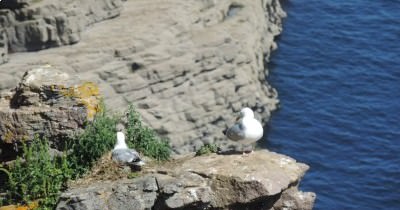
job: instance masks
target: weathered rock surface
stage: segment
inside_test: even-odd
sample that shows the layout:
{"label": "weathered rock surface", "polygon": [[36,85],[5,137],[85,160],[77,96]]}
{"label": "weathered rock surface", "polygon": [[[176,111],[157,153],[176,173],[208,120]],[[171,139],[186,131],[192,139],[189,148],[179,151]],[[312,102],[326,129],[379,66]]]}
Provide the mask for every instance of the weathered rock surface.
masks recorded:
{"label": "weathered rock surface", "polygon": [[13,91],[0,93],[0,158],[4,147],[8,144],[17,143],[23,141],[32,140],[37,135],[48,138],[51,142],[57,146],[57,140],[61,139],[73,134],[83,128],[86,121],[91,120],[96,112],[99,102],[98,98],[99,92],[98,88],[95,84],[88,82],[83,82],[76,78],[58,70],[54,67],[48,66],[44,66],[26,72],[18,86]]}
{"label": "weathered rock surface", "polygon": [[[97,83],[104,94],[106,104],[114,110],[126,109],[128,103],[135,103],[145,122],[161,134],[169,138],[174,149],[178,154],[197,150],[205,143],[218,142],[222,148],[234,148],[238,146],[226,140],[221,131],[234,120],[232,114],[244,106],[252,107],[265,122],[269,119],[270,111],[276,108],[278,101],[276,92],[265,80],[267,72],[264,63],[276,45],[272,39],[281,32],[281,19],[285,14],[280,7],[279,0],[223,0],[219,1],[203,0],[137,0],[125,2],[120,16],[97,24],[82,33],[81,39],[78,44],[45,50],[33,53],[21,53],[11,54],[9,62],[0,66],[0,74],[7,74],[14,79],[21,76],[21,68],[32,67],[46,63],[62,67],[68,72]],[[67,20],[72,22],[77,18]]]}
{"label": "weathered rock surface", "polygon": [[[4,63],[8,61],[8,40],[5,31],[0,28],[0,64]],[[2,88],[0,84],[0,89]]]}
{"label": "weathered rock surface", "polygon": [[[278,0],[129,0],[122,5],[120,0],[9,0],[0,2],[0,65],[0,86],[0,90],[14,88],[27,69],[37,68],[47,64],[62,69],[69,74],[98,84],[108,106],[115,110],[124,110],[129,103],[134,103],[146,123],[170,139],[176,153],[185,153],[196,150],[205,143],[217,143],[226,148],[235,146],[224,138],[221,131],[233,121],[232,113],[244,106],[250,106],[266,122],[278,103],[277,92],[264,80],[268,73],[264,65],[270,54],[277,47],[273,37],[281,32],[281,19],[284,15]],[[261,151],[248,158],[234,155],[224,156],[213,155],[186,160],[132,180],[106,181],[79,188],[71,189],[63,194],[57,209],[222,209],[311,209],[315,195],[298,191],[297,186],[307,167],[285,156],[269,152]],[[41,84],[27,82],[27,85],[20,85],[20,93],[16,95],[16,91],[0,96],[0,113],[7,120],[2,120],[2,141],[26,137],[14,124],[22,126],[34,125],[28,134],[40,132],[52,136],[51,132],[57,131],[64,135],[72,128],[78,128],[82,119],[88,117],[81,102],[77,106],[76,124],[65,127],[65,121],[46,123],[54,119],[48,113],[60,116],[60,112],[75,112],[52,103],[53,98],[36,90]],[[58,85],[57,91],[49,95],[64,95],[66,89]],[[40,104],[37,112],[29,112],[29,107]],[[47,49],[36,52],[15,53],[15,52]],[[49,85],[41,90],[54,90]],[[19,103],[10,103],[12,98]],[[18,119],[23,119],[27,123],[23,124]],[[11,120],[13,125],[5,126]],[[45,49],[63,45],[58,48]],[[110,19],[97,24],[93,23]]]}
{"label": "weathered rock surface", "polygon": [[215,154],[204,156],[179,159],[160,168],[146,169],[147,173],[139,178],[128,180],[98,182],[87,186],[71,189],[62,194],[57,209],[136,209],[242,209],[260,210],[269,209],[312,209],[315,193],[306,193],[298,191],[297,187],[308,166],[286,156],[277,154],[266,150],[260,150],[247,157],[240,155],[219,155]]}
{"label": "weathered rock surface", "polygon": [[121,0],[64,0],[60,1],[48,0],[8,0],[0,2],[0,32],[3,28],[8,39],[9,47],[10,52],[33,51],[53,47],[77,43],[80,39],[82,30],[94,23],[117,16],[120,14],[122,4]]}

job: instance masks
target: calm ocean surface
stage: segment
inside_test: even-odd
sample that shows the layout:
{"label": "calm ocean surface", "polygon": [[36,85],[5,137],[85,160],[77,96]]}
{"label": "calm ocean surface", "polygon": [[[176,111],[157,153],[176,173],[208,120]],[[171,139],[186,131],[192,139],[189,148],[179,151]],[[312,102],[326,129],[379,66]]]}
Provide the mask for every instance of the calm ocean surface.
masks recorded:
{"label": "calm ocean surface", "polygon": [[281,102],[281,109],[274,113],[268,128],[267,148],[288,155],[312,167],[301,182],[301,190],[317,192],[315,209],[324,210],[373,209],[400,210],[400,0],[379,1],[357,0],[313,0],[309,1],[287,0],[282,3],[288,15],[284,22],[284,31],[277,41],[279,48],[273,54],[269,67],[271,71],[268,79],[278,91]]}

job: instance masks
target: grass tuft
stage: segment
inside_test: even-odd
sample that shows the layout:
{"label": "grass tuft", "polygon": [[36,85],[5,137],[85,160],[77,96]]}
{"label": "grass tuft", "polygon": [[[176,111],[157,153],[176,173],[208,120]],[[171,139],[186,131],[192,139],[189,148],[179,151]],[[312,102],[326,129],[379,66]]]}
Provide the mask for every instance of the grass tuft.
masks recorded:
{"label": "grass tuft", "polygon": [[215,144],[207,144],[203,145],[196,153],[196,156],[199,156],[212,153],[217,153],[218,151],[218,146]]}
{"label": "grass tuft", "polygon": [[130,147],[134,148],[146,156],[151,157],[159,161],[168,160],[171,154],[171,148],[169,144],[165,139],[161,139],[156,133],[155,131],[142,124],[142,122],[139,113],[136,112],[133,105],[130,105],[128,109],[127,118],[128,118],[127,135],[127,142]]}
{"label": "grass tuft", "polygon": [[73,175],[74,178],[81,176],[90,169],[97,160],[107,152],[111,150],[115,144],[116,134],[116,128],[117,118],[106,115],[105,108],[104,111],[100,113],[98,113],[92,123],[88,124],[83,133],[78,135],[74,138],[70,140],[70,153],[68,156],[68,161],[70,165],[74,172]]}

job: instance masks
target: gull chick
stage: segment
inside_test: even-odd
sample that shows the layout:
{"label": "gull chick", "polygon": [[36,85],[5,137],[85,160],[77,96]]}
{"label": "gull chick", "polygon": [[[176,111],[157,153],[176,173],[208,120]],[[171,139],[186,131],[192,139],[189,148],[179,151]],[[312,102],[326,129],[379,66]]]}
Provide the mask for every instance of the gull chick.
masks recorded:
{"label": "gull chick", "polygon": [[254,113],[250,108],[246,107],[242,109],[241,109],[239,118],[238,119],[235,124],[228,128],[224,133],[227,137],[229,139],[236,142],[247,145],[251,144],[257,141],[262,138],[263,134],[263,128],[261,124],[258,120],[254,118]]}
{"label": "gull chick", "polygon": [[139,154],[136,150],[128,148],[128,147],[125,141],[125,137],[124,133],[120,132],[117,132],[117,141],[113,150],[112,151],[112,160],[118,163],[123,164],[135,166],[142,166],[146,163],[140,158]]}

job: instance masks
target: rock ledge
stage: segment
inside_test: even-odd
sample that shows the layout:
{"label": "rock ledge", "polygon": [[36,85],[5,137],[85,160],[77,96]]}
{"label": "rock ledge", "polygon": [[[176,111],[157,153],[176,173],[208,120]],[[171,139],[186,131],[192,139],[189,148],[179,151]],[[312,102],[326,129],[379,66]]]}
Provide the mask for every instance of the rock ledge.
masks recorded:
{"label": "rock ledge", "polygon": [[315,197],[315,193],[304,193],[297,189],[299,183],[305,172],[309,167],[286,156],[264,150],[255,152],[246,158],[241,155],[220,155],[214,154],[197,157],[185,157],[154,168],[147,168],[142,176],[137,178],[114,181],[97,182],[84,187],[73,188],[62,194],[57,209],[193,209],[250,209],[255,210],[260,209],[312,209]]}

